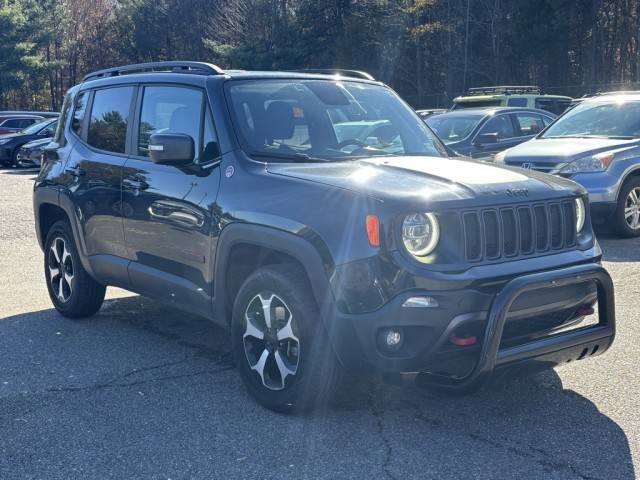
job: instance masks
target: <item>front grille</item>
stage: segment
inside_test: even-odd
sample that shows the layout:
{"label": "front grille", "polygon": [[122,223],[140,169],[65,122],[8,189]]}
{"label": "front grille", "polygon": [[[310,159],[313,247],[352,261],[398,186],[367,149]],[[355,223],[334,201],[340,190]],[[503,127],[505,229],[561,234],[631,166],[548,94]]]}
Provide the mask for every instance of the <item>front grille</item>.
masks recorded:
{"label": "front grille", "polygon": [[465,256],[468,261],[477,262],[487,260],[493,261],[505,258],[532,255],[552,251],[557,251],[573,247],[576,243],[576,238],[574,202],[570,200],[554,202],[529,204],[510,207],[497,207],[463,212],[462,217],[465,251]]}

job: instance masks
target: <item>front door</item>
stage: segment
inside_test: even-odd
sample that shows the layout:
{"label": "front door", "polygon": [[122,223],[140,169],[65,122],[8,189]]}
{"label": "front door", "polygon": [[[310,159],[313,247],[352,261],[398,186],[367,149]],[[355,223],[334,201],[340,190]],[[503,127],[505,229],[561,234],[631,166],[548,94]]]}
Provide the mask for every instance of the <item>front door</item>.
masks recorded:
{"label": "front door", "polygon": [[[211,227],[217,228],[217,222],[212,219],[220,178],[218,163],[219,150],[214,128],[203,90],[189,87],[160,85],[149,85],[142,88],[139,94],[131,157],[126,162],[123,172],[123,207],[125,239],[128,255],[132,261],[129,267],[129,274],[135,291],[164,299],[201,314],[209,314],[212,289]],[[196,154],[192,164],[185,166],[153,164],[148,154],[150,136],[155,133],[178,133],[190,135],[194,141]]]}

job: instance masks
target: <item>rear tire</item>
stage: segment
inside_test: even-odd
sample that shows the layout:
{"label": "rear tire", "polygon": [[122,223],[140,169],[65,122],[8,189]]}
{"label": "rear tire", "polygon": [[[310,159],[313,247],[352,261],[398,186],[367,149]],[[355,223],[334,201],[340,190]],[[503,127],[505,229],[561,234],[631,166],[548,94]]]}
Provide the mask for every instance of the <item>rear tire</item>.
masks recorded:
{"label": "rear tire", "polygon": [[310,410],[332,399],[339,381],[340,367],[321,320],[305,274],[296,265],[272,265],[258,270],[249,276],[240,288],[234,303],[231,331],[233,355],[242,380],[252,397],[263,406],[271,410],[282,413]]}
{"label": "rear tire", "polygon": [[615,229],[619,236],[626,238],[636,237],[640,236],[640,177],[630,177],[624,183],[620,191],[618,202],[614,215],[614,223]]}
{"label": "rear tire", "polygon": [[44,259],[45,276],[49,295],[56,310],[64,316],[70,318],[81,318],[91,316],[99,310],[103,302],[106,290],[105,286],[97,282],[86,272],[81,263],[78,252],[69,224],[65,221],[58,221],[50,229],[45,240]]}

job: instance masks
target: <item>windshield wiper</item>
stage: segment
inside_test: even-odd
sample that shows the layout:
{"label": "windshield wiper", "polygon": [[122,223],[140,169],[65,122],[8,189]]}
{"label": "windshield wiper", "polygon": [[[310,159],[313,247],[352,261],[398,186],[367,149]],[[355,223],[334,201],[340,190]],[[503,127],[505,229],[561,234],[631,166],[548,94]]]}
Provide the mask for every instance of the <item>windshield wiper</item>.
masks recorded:
{"label": "windshield wiper", "polygon": [[609,139],[630,140],[638,137],[630,136],[618,136],[614,135],[610,136],[606,135],[560,135],[556,136],[543,136],[539,139],[562,139],[564,138],[569,139],[574,138],[585,139],[589,138],[602,139]]}
{"label": "windshield wiper", "polygon": [[261,152],[249,152],[249,155],[255,157],[271,158],[285,160],[293,160],[299,162],[326,162],[330,160],[317,157],[314,157],[307,154],[298,152],[292,153]]}

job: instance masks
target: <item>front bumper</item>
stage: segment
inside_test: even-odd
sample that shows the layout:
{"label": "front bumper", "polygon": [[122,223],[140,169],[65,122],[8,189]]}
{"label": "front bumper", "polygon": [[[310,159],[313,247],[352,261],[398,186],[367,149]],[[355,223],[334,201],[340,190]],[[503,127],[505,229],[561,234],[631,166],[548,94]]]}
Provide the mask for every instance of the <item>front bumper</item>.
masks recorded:
{"label": "front bumper", "polygon": [[[375,312],[363,314],[349,314],[334,312],[334,319],[329,324],[329,332],[339,358],[348,369],[359,371],[376,371],[388,373],[429,372],[433,382],[453,388],[467,388],[471,385],[480,382],[496,368],[523,362],[543,362],[550,366],[602,353],[612,344],[615,333],[615,318],[613,286],[610,276],[599,264],[587,264],[517,276],[493,286],[485,285],[460,290],[431,292],[415,291],[399,296]],[[540,319],[562,312],[569,312],[567,321],[574,319],[571,312],[598,301],[599,322],[595,325],[580,327],[564,332],[547,331],[518,340],[508,339],[505,332],[513,330],[514,322],[527,322]],[[398,352],[385,351],[378,338],[380,330],[385,328],[396,328],[403,332],[405,342]],[[429,295],[438,301],[439,308],[408,308],[401,306],[409,296]],[[462,333],[472,331],[477,337],[476,345],[462,346],[453,345],[448,341],[455,332]]]}
{"label": "front bumper", "polygon": [[618,194],[621,184],[621,174],[608,170],[603,172],[583,173],[579,173],[569,178],[582,185],[588,191],[589,197],[590,204],[616,204]]}

